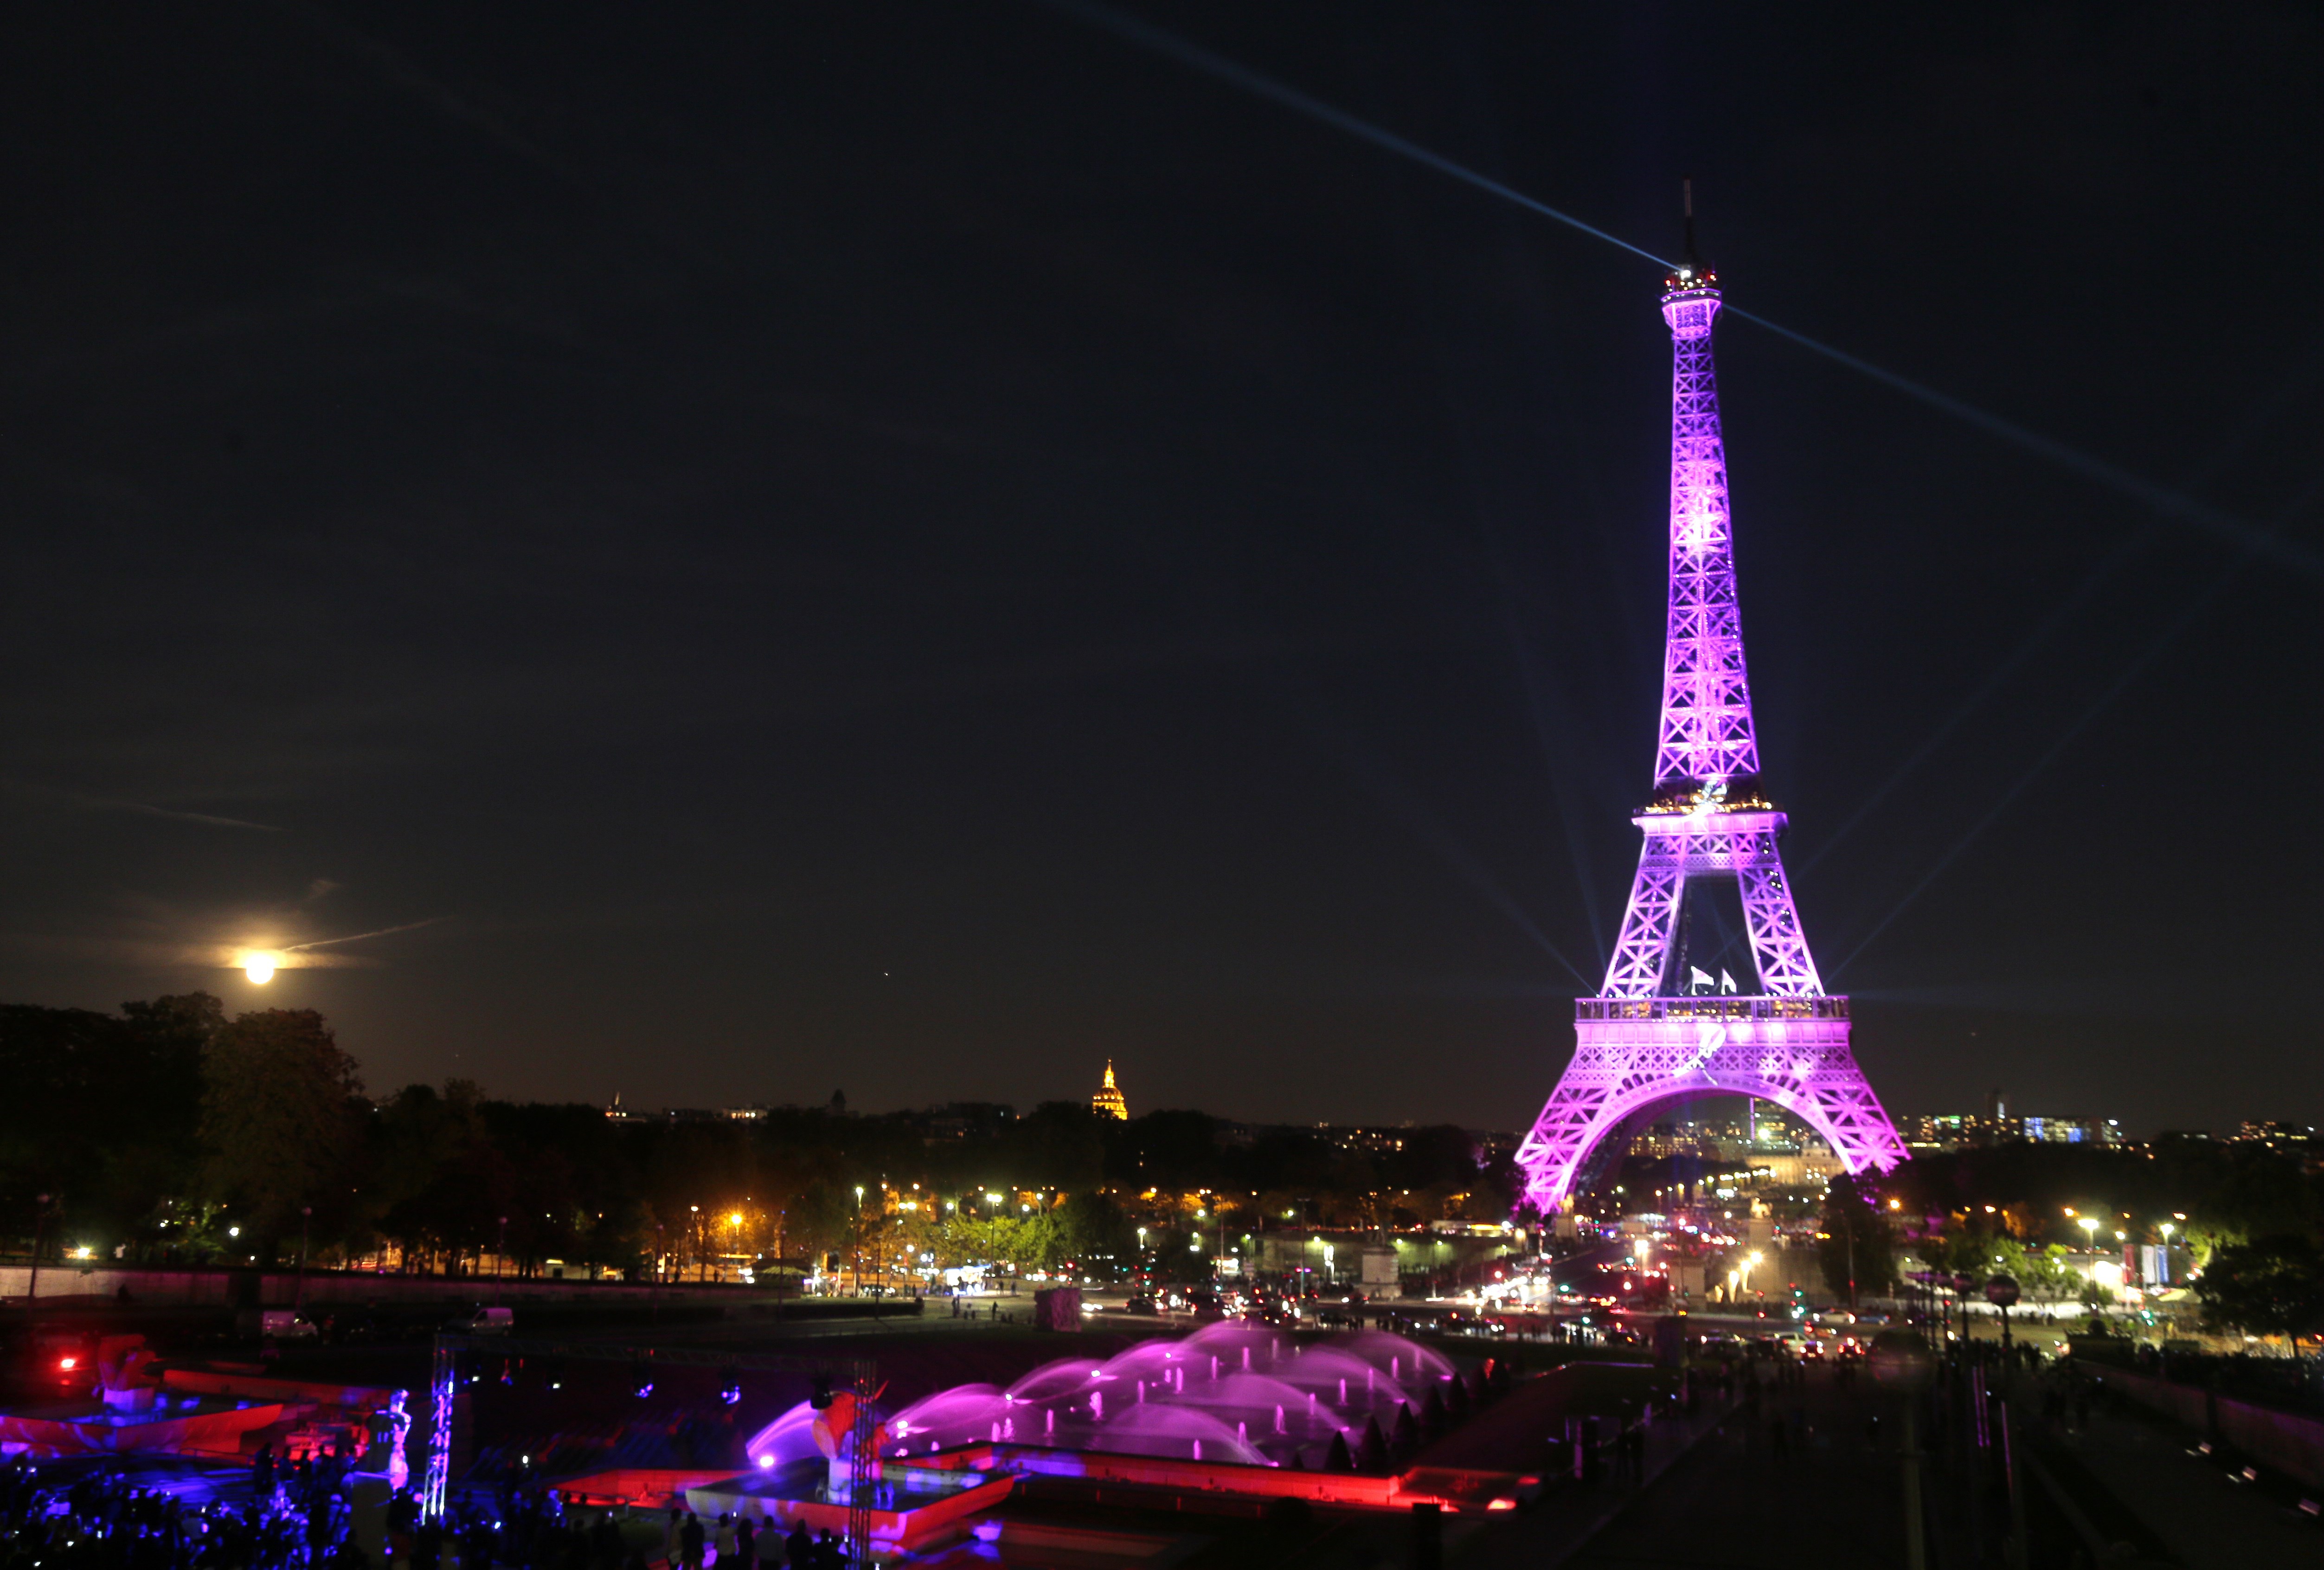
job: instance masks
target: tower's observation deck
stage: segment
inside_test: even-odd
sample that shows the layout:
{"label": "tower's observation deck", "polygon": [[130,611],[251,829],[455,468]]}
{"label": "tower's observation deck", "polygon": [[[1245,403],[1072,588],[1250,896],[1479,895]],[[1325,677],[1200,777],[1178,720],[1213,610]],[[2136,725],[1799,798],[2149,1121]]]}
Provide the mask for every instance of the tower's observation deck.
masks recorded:
{"label": "tower's observation deck", "polygon": [[[1635,1113],[1683,1094],[1728,1092],[1775,1101],[1816,1127],[1851,1171],[1901,1160],[1904,1149],[1851,1056],[1847,999],[1826,995],[1800,924],[1777,845],[1788,820],[1763,793],[1741,629],[1727,473],[1711,345],[1722,299],[1716,272],[1690,264],[1667,275],[1659,305],[1673,338],[1668,606],[1662,700],[1652,799],[1632,816],[1644,838],[1638,871],[1600,996],[1577,1000],[1575,1052],[1519,1155],[1529,1203],[1545,1211],[1565,1206],[1590,1153]],[[1753,996],[1686,994],[1674,961],[1689,882],[1713,879],[1738,884],[1759,988]]]}

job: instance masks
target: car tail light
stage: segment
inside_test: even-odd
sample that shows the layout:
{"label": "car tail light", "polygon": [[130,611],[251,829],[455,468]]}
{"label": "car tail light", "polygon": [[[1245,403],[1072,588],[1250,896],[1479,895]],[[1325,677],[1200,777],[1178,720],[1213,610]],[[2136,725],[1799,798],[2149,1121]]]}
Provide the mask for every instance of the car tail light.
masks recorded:
{"label": "car tail light", "polygon": [[63,1371],[71,1371],[77,1367],[78,1360],[75,1355],[65,1355],[59,1360],[59,1369]]}

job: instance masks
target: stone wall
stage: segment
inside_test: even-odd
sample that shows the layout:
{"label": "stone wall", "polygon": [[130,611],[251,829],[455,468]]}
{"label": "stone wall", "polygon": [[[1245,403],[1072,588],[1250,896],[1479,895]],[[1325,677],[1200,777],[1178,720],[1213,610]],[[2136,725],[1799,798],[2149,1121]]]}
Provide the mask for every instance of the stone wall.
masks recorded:
{"label": "stone wall", "polygon": [[[42,1265],[38,1276],[38,1296],[42,1304],[126,1300],[139,1305],[231,1307],[284,1307],[297,1299],[309,1305],[444,1302],[643,1302],[657,1293],[667,1299],[704,1294],[723,1303],[765,1304],[798,1299],[772,1288],[673,1283],[665,1285],[462,1277],[458,1278],[360,1272],[308,1271],[302,1282],[295,1270],[159,1269]],[[0,1266],[0,1300],[23,1300],[30,1282],[30,1266]]]}
{"label": "stone wall", "polygon": [[2324,1420],[2280,1411],[2148,1375],[2086,1362],[2080,1366],[2135,1400],[2168,1416],[2198,1433],[2215,1437],[2261,1464],[2294,1478],[2310,1489],[2324,1489]]}

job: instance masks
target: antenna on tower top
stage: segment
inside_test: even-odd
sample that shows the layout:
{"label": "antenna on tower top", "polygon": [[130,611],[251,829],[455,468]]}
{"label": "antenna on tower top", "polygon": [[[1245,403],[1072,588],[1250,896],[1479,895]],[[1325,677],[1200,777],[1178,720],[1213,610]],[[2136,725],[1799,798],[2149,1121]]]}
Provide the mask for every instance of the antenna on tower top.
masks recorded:
{"label": "antenna on tower top", "polygon": [[1691,272],[1699,272],[1700,268],[1695,245],[1691,177],[1682,177],[1683,210],[1684,227],[1684,263]]}

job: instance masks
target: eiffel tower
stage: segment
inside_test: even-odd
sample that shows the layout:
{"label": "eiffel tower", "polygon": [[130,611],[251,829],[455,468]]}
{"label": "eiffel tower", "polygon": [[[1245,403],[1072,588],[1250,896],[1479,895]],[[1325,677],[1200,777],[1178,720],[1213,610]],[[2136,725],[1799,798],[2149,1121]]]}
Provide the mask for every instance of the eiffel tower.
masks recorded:
{"label": "eiffel tower", "polygon": [[[1907,1152],[1850,1052],[1848,998],[1825,994],[1796,913],[1776,843],[1788,819],[1763,793],[1740,627],[1725,462],[1716,391],[1711,334],[1722,301],[1716,274],[1694,263],[1690,211],[1686,263],[1666,277],[1660,309],[1674,337],[1674,373],[1670,506],[1670,586],[1664,682],[1653,799],[1632,816],[1645,840],[1621,929],[1600,995],[1577,999],[1575,1052],[1517,1158],[1526,1179],[1522,1205],[1545,1214],[1569,1207],[1592,1151],[1636,1115],[1663,1103],[1704,1094],[1738,1094],[1777,1103],[1825,1137],[1849,1172],[1894,1167]],[[1759,989],[1754,993],[1692,993],[1684,974],[1685,905],[1691,882],[1732,879],[1738,885]]]}

